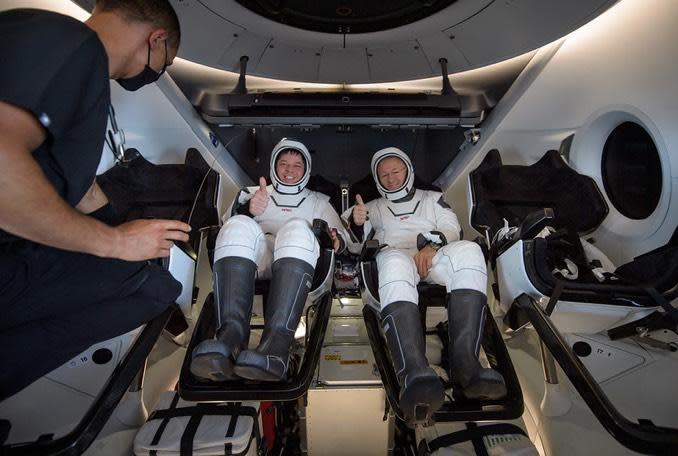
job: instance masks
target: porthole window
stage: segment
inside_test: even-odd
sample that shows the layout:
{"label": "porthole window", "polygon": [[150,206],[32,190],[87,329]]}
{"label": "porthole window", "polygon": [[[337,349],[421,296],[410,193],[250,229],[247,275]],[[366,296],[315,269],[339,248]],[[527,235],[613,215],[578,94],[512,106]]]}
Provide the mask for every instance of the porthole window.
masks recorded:
{"label": "porthole window", "polygon": [[605,143],[602,156],[602,176],[605,190],[615,208],[626,217],[636,220],[640,220],[648,218],[658,205],[662,189],[662,175],[660,158],[655,144],[648,132],[640,125],[634,122],[624,122],[615,128],[610,134]]}

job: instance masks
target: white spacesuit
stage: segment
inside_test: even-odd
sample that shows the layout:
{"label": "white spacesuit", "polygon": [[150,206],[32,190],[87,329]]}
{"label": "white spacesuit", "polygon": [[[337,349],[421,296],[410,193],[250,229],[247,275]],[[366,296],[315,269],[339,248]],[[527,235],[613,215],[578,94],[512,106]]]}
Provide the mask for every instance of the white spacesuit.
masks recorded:
{"label": "white spacesuit", "polygon": [[[372,158],[372,174],[382,198],[366,203],[368,216],[362,225],[356,224],[353,218],[354,206],[343,215],[349,222],[353,240],[375,239],[385,246],[377,255],[379,294],[383,327],[401,384],[400,405],[406,415],[417,421],[419,415],[426,417],[439,408],[443,400],[442,385],[424,357],[425,345],[419,318],[417,285],[420,280],[445,286],[448,293],[448,309],[451,367],[455,394],[470,398],[495,398],[505,395],[504,379],[494,370],[481,368],[478,359],[479,345],[487,307],[485,294],[487,279],[485,260],[481,250],[477,244],[460,240],[461,229],[457,217],[439,192],[414,189],[414,171],[409,157],[399,149],[391,147],[378,151]],[[382,160],[398,158],[406,168],[406,176],[398,187],[389,189],[380,182],[379,167]],[[422,277],[414,257],[425,248],[430,256],[430,268],[426,267]]]}
{"label": "white spacesuit", "polygon": [[[275,381],[282,379],[287,371],[290,347],[311,285],[320,250],[318,242],[311,228],[313,219],[324,219],[330,227],[336,229],[341,251],[347,236],[339,217],[329,202],[329,197],[305,188],[310,177],[311,157],[306,147],[299,142],[283,138],[272,150],[270,165],[271,185],[243,189],[237,196],[232,207],[232,215],[221,228],[216,241],[213,267],[215,302],[218,317],[216,339],[202,341],[192,353],[191,372],[198,377],[219,381],[240,377],[256,380]],[[259,346],[254,350],[247,350],[255,276],[261,279],[271,279],[268,301],[265,308],[265,326]],[[276,170],[280,157],[290,153],[302,157],[304,165],[303,175],[293,184],[285,183],[285,176],[279,176]],[[268,193],[262,214],[257,215],[250,214],[249,202],[259,192]]]}

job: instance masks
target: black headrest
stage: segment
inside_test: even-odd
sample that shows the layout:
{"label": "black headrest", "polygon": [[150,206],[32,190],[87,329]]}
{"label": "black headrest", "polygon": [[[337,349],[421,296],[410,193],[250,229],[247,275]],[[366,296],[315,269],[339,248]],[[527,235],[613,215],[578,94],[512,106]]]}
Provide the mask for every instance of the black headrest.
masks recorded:
{"label": "black headrest", "polygon": [[470,174],[471,189],[474,205],[471,216],[471,225],[481,233],[488,227],[493,235],[503,224],[504,218],[513,226],[519,226],[527,215],[542,208],[553,208],[555,217],[553,224],[556,229],[565,228],[581,234],[587,233],[598,227],[608,213],[608,207],[593,178],[578,173],[567,165],[556,150],[550,150],[537,162],[529,166],[513,165],[503,165],[498,149],[489,151],[482,163]]}

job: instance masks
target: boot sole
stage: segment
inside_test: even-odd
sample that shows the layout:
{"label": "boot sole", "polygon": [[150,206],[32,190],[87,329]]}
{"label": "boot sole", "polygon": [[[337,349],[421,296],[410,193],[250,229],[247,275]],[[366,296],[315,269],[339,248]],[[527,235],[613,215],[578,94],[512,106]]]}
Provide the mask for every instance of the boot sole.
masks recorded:
{"label": "boot sole", "polygon": [[[442,405],[444,401],[444,391],[442,383],[437,376],[415,379],[402,393],[399,402],[400,408],[404,416],[405,421],[410,425],[429,422],[434,414]],[[412,394],[417,390],[420,394]],[[413,411],[413,413],[408,412]]]}
{"label": "boot sole", "polygon": [[267,371],[257,367],[251,366],[244,366],[236,365],[234,368],[234,373],[239,377],[251,380],[257,381],[276,382],[283,379],[272,374]]}
{"label": "boot sole", "polygon": [[460,393],[462,397],[469,400],[495,400],[500,399],[506,396],[507,392],[505,384],[500,382],[479,382],[469,386]]}
{"label": "boot sole", "polygon": [[255,351],[246,351],[241,352],[234,367],[234,373],[238,376],[250,380],[272,382],[281,381],[284,376],[284,372],[280,375],[278,375],[265,368],[264,366],[268,366],[268,358],[264,355],[262,355]]}
{"label": "boot sole", "polygon": [[206,379],[217,382],[232,380],[236,378],[233,374],[233,370],[234,364],[230,358],[219,353],[206,353],[195,355],[191,361],[190,370],[193,375],[199,378]]}

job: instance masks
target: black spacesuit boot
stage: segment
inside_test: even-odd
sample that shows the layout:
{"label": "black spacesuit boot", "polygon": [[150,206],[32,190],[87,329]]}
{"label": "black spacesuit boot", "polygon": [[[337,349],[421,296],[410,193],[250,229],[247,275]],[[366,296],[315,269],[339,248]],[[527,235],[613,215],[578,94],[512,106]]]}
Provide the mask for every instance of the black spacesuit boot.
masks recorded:
{"label": "black spacesuit boot", "polygon": [[397,301],[389,304],[381,311],[383,329],[400,386],[399,405],[406,421],[409,425],[428,422],[434,412],[440,408],[444,400],[444,392],[443,385],[437,374],[428,364],[425,354],[425,341],[422,329],[418,306],[413,302]]}
{"label": "black spacesuit boot", "polygon": [[469,289],[460,289],[451,291],[448,298],[448,315],[449,327],[448,332],[450,344],[449,353],[450,353],[451,379],[455,397],[460,397],[468,399],[497,399],[506,395],[506,387],[502,375],[494,369],[481,367],[478,357],[486,314],[489,309],[486,304],[486,295],[478,291]]}
{"label": "black spacesuit boot", "polygon": [[265,317],[265,325],[260,344],[255,350],[248,350],[240,353],[235,368],[236,375],[247,379],[263,381],[278,381],[284,379],[288,366],[290,350],[301,316],[307,296],[312,284],[314,269],[309,263],[296,258],[286,257],[274,261],[271,267],[272,277],[268,298],[264,311]]}
{"label": "black spacesuit boot", "polygon": [[221,381],[233,379],[233,366],[240,352],[247,348],[250,330],[249,329],[254,291],[256,264],[251,260],[241,257],[225,257],[216,261],[213,267],[215,306],[217,320],[216,325],[216,338],[203,341],[193,349],[190,369],[194,376],[215,381]]}

